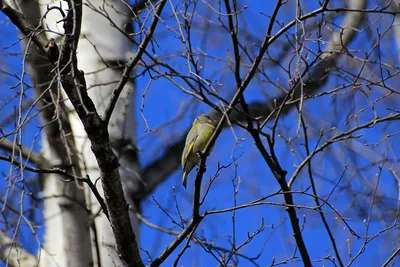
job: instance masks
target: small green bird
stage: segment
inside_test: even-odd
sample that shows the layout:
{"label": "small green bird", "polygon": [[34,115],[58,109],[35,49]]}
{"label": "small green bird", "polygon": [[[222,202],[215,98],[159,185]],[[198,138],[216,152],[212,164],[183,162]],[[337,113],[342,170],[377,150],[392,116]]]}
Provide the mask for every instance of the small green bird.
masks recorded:
{"label": "small green bird", "polygon": [[[199,163],[200,159],[198,152],[200,152],[204,149],[214,132],[217,124],[217,120],[210,115],[206,114],[202,114],[195,119],[189,132],[186,139],[185,145],[182,156],[181,162],[183,170],[183,175],[182,184],[186,189],[187,183],[187,177],[191,170]],[[210,151],[211,153],[213,146]]]}

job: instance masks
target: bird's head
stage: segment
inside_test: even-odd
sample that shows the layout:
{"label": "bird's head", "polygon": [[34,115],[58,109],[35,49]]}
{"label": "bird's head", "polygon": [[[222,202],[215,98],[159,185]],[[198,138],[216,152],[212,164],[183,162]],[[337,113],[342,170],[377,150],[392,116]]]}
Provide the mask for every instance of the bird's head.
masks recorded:
{"label": "bird's head", "polygon": [[200,123],[208,123],[214,126],[216,126],[218,123],[218,121],[212,116],[208,114],[202,114],[196,118],[193,124]]}

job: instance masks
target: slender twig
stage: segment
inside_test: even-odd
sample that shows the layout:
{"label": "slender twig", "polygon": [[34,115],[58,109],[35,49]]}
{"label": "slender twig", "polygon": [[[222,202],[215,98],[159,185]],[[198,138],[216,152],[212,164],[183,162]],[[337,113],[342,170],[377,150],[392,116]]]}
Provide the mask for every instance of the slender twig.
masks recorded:
{"label": "slender twig", "polygon": [[[84,75],[77,67],[76,51],[80,33],[82,14],[82,1],[78,0],[68,0],[69,7],[67,16],[64,20],[64,29],[65,33],[59,60],[54,58],[49,58],[50,62],[57,62],[60,72],[63,88],[75,109],[84,127],[92,146],[92,150],[97,160],[100,170],[100,174],[104,192],[105,200],[111,225],[116,242],[116,248],[122,261],[127,265],[132,266],[145,266],[140,257],[137,241],[131,225],[128,210],[128,206],[125,199],[118,169],[119,166],[118,159],[111,148],[107,126],[100,117],[93,102],[88,95]],[[0,10],[7,15],[14,24],[26,35],[32,35],[32,40],[42,51],[47,52],[46,46],[49,42],[43,33],[36,33],[36,28],[32,26],[20,12],[9,7],[4,1],[0,1]],[[48,57],[54,56],[57,53],[47,53]],[[57,49],[56,45],[51,49]]]}
{"label": "slender twig", "polygon": [[27,20],[24,14],[19,11],[14,9],[3,0],[0,0],[0,9],[12,22],[25,36],[31,37],[33,42],[38,46],[38,48],[44,52],[47,52],[45,47],[48,42],[48,39],[43,31],[38,31],[39,27],[34,25]]}
{"label": "slender twig", "polygon": [[[65,177],[69,179],[61,179],[65,182],[72,182],[77,180],[78,181],[86,183],[89,187],[95,196],[107,218],[108,219],[109,219],[107,206],[106,205],[103,198],[101,196],[96,187],[87,175],[87,177],[81,177],[71,174],[60,168],[45,169],[41,168],[37,168],[28,166],[23,166],[23,170],[29,171],[34,173],[45,174],[57,174]],[[1,156],[0,154],[0,160],[9,162],[18,167],[22,166],[20,162],[10,157]]]}
{"label": "slender twig", "polygon": [[[224,114],[221,118],[214,132],[203,151],[200,153],[201,157],[198,170],[195,181],[195,189],[194,193],[192,219],[188,225],[176,239],[172,241],[170,245],[154,260],[151,266],[159,266],[175,249],[197,226],[201,221],[203,217],[199,213],[200,206],[199,204],[202,178],[205,171],[205,167],[207,156],[222,130],[224,125],[225,119],[232,112],[233,108],[238,102],[255,74],[262,60],[263,56],[270,44],[272,26],[270,26],[267,31],[260,50],[253,63],[251,68],[240,85],[227,108]],[[280,6],[280,1],[278,1],[277,6],[273,13],[271,24],[272,24],[276,17]]]}
{"label": "slender twig", "polygon": [[[319,213],[324,226],[326,230],[331,241],[331,243],[334,249],[335,254],[340,266],[344,267],[344,265],[340,256],[333,234],[326,219],[320,204],[318,197],[315,197],[314,200],[318,210],[320,211]],[[303,115],[300,116],[300,117],[304,135],[304,139],[305,147],[307,155],[311,154],[310,153],[308,137],[307,128]],[[313,193],[316,196],[318,196],[315,184],[313,175],[312,168],[311,160],[309,160],[307,168]]]}
{"label": "slender twig", "polygon": [[41,155],[24,146],[20,144],[16,144],[10,140],[8,139],[4,139],[0,141],[0,148],[7,150],[8,151],[12,151],[16,146],[21,152],[22,156],[30,162],[37,166],[41,168],[46,168],[44,167],[49,165],[48,164],[45,158]]}
{"label": "slender twig", "polygon": [[276,165],[268,153],[263,144],[256,130],[250,132],[263,158],[271,170],[277,181],[281,187],[284,194],[284,198],[285,202],[288,206],[286,210],[288,213],[292,228],[295,240],[300,252],[303,262],[304,266],[312,266],[310,258],[299,226],[299,222],[294,205],[292,194],[288,185],[286,181],[285,176],[287,172],[281,169],[279,165]]}
{"label": "slender twig", "polygon": [[38,266],[40,258],[30,253],[21,246],[17,244],[15,240],[9,237],[2,231],[0,233],[0,257],[3,262],[8,262],[9,266]]}
{"label": "slender twig", "polygon": [[[64,179],[62,180],[68,182],[76,180],[84,181],[87,179],[83,177],[79,177],[75,175],[71,174],[60,168],[54,168],[48,169],[38,168],[27,166],[23,166],[23,170],[25,170],[36,173],[49,174],[57,174],[65,177],[70,179]],[[0,160],[9,162],[18,167],[21,166],[22,163],[11,157],[1,156],[0,154]]]}
{"label": "slender twig", "polygon": [[156,27],[161,15],[161,13],[167,1],[167,0],[160,1],[156,10],[149,28],[146,33],[144,38],[139,45],[137,50],[135,54],[127,64],[124,70],[121,78],[117,86],[113,91],[113,95],[106,109],[103,117],[106,124],[108,124],[119,97],[125,85],[130,78],[130,74],[134,68],[141,59],[142,56],[153,36]]}
{"label": "slender twig", "polygon": [[192,219],[186,228],[176,237],[174,241],[170,243],[168,247],[154,260],[150,266],[153,267],[160,266],[165,260],[182,242],[186,237],[190,235],[190,234],[198,225],[201,221],[203,217],[200,217],[196,219]]}
{"label": "slender twig", "polygon": [[381,267],[385,267],[389,265],[388,264],[396,257],[396,255],[400,253],[400,247],[396,249],[393,253],[394,254],[391,254],[389,258],[383,263]]}
{"label": "slender twig", "polygon": [[289,188],[291,188],[299,173],[308,163],[315,155],[319,153],[332,144],[340,141],[347,140],[351,138],[356,138],[357,136],[351,135],[357,131],[358,131],[369,127],[382,122],[396,120],[400,120],[400,113],[398,114],[391,114],[387,116],[383,117],[376,118],[364,124],[355,127],[345,132],[340,133],[330,139],[322,145],[314,149],[302,162],[296,169],[290,179],[288,183]]}
{"label": "slender twig", "polygon": [[[143,192],[135,192],[135,196],[140,195],[141,199],[147,196],[170,174],[176,170],[176,168],[180,163],[180,154],[183,148],[185,139],[183,138],[169,147],[163,157],[154,161],[143,170],[143,175],[145,180],[148,185]],[[297,21],[304,21],[324,12],[327,4],[330,1],[325,1],[321,7],[298,18],[290,22],[273,35],[272,34],[273,23],[270,23],[263,41],[259,52],[254,59],[249,71],[242,81],[241,85],[237,89],[237,94],[242,95],[241,91],[245,89],[253,78],[257,70],[265,52],[267,51],[268,47],[295,25],[296,25]],[[254,109],[260,110],[261,104],[264,112],[258,116],[267,116],[273,112],[267,107],[275,105],[273,100],[267,103],[254,103],[253,105]],[[146,52],[146,56],[153,59],[156,63],[165,67],[171,71],[171,67],[156,59]],[[271,16],[271,22],[276,20],[278,9],[275,7],[273,14]],[[207,103],[206,103],[216,109],[219,108],[212,103]],[[190,83],[188,78],[182,77],[189,85]],[[163,170],[163,172],[158,171],[153,173],[154,169]],[[278,100],[284,99],[286,97],[286,93],[282,98],[278,98]],[[227,109],[235,109],[235,106],[231,106]],[[281,0],[276,4],[281,6]],[[171,163],[171,159],[175,159],[172,165]],[[204,102],[204,98],[199,98]],[[314,85],[313,90],[317,89]],[[231,114],[230,110],[227,114]]]}

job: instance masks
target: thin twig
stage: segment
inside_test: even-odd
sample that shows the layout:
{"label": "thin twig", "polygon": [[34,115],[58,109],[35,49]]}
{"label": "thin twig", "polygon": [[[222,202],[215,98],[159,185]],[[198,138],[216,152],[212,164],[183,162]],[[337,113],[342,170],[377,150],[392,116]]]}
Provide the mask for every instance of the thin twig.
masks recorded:
{"label": "thin twig", "polygon": [[135,54],[127,64],[124,70],[121,78],[117,86],[113,91],[113,95],[107,107],[103,116],[105,122],[108,126],[110,119],[119,97],[125,85],[130,78],[130,74],[139,61],[140,61],[143,54],[152,38],[163,9],[167,1],[167,0],[160,1],[156,10],[149,28],[146,33],[144,38],[139,45],[137,50]]}

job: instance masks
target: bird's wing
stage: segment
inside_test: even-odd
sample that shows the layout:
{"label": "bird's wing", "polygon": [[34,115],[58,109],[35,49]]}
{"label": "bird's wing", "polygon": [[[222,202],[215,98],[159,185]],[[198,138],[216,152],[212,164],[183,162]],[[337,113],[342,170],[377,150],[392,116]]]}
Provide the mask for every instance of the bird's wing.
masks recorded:
{"label": "bird's wing", "polygon": [[186,139],[185,146],[184,150],[182,154],[182,157],[181,161],[182,167],[184,167],[187,160],[188,156],[192,151],[194,146],[194,140],[196,140],[198,132],[197,129],[196,131],[197,126],[193,126],[195,127],[192,127],[188,134]]}
{"label": "bird's wing", "polygon": [[[203,123],[205,124],[199,125],[198,130],[199,136],[197,139],[194,149],[196,153],[203,150],[207,144],[213,133],[215,129],[212,124],[207,123]],[[211,148],[210,153],[212,149],[213,148]]]}

